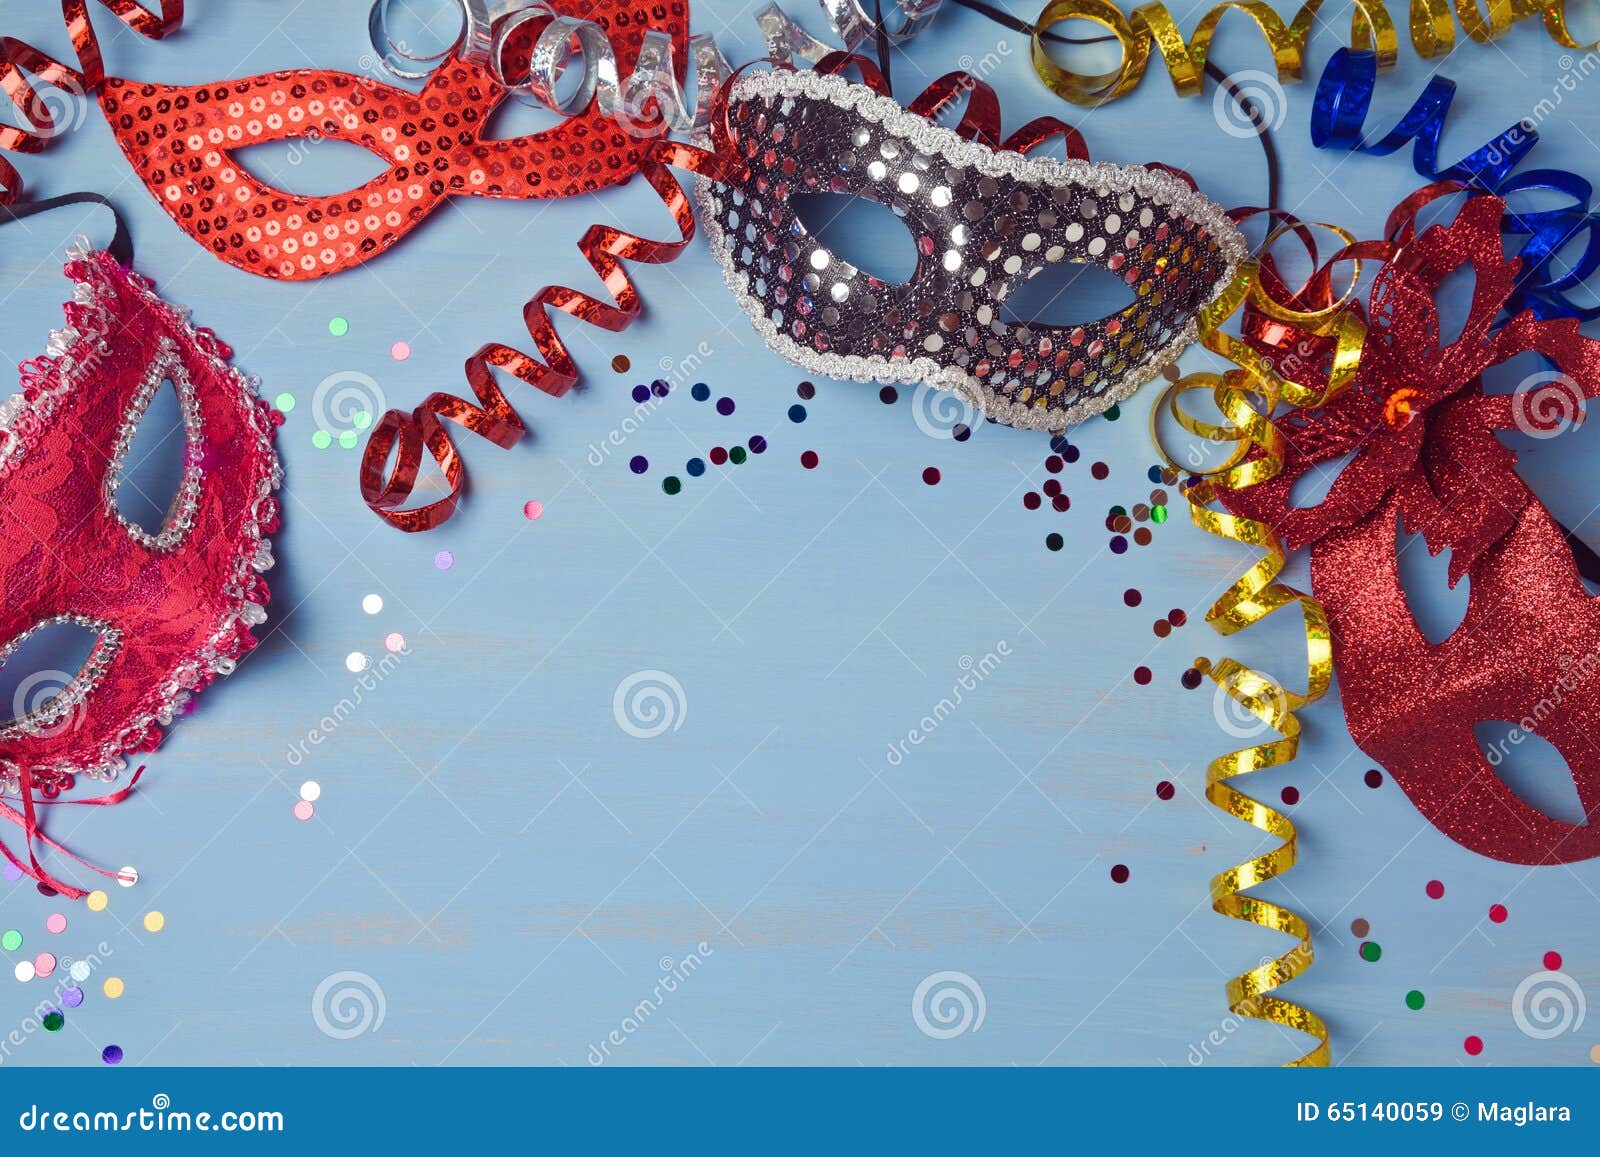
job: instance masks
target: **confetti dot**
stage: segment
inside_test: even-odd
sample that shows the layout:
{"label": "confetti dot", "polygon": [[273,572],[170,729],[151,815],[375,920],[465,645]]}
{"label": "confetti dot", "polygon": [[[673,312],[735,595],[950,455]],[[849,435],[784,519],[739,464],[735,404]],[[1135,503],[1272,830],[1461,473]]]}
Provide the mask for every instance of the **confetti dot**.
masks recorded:
{"label": "confetti dot", "polygon": [[70,965],[69,974],[74,982],[81,984],[89,978],[92,970],[91,966],[86,960],[77,960]]}
{"label": "confetti dot", "polygon": [[1109,549],[1115,554],[1122,554],[1126,552],[1128,548],[1128,544],[1126,539],[1120,535],[1116,535],[1110,540]]}
{"label": "confetti dot", "polygon": [[365,613],[371,615],[375,615],[381,612],[384,605],[384,601],[380,595],[374,593],[364,596],[362,602],[362,607]]}
{"label": "confetti dot", "polygon": [[972,429],[964,423],[957,423],[952,429],[952,437],[958,443],[967,441],[971,437]]}
{"label": "confetti dot", "polygon": [[1359,939],[1364,939],[1370,931],[1370,922],[1363,918],[1358,918],[1353,920],[1350,926],[1352,935]]}
{"label": "confetti dot", "polygon": [[1185,625],[1187,620],[1186,612],[1181,609],[1173,609],[1168,612],[1167,618],[1174,627],[1181,627]]}
{"label": "confetti dot", "polygon": [[104,910],[107,906],[109,898],[106,892],[97,889],[89,893],[86,899],[86,906],[91,911],[98,912]]}
{"label": "confetti dot", "polygon": [[648,469],[648,459],[642,455],[635,455],[630,459],[629,466],[631,471],[637,475],[645,473]]}
{"label": "confetti dot", "polygon": [[139,882],[139,874],[135,867],[126,865],[117,871],[117,881],[120,887],[131,888]]}
{"label": "confetti dot", "polygon": [[12,864],[6,862],[0,870],[6,880],[10,882],[16,882],[22,878],[23,874],[19,868]]}
{"label": "confetti dot", "polygon": [[304,800],[300,800],[295,803],[293,807],[293,814],[296,819],[302,822],[309,821],[313,816],[315,811],[314,806],[311,802]]}
{"label": "confetti dot", "polygon": [[631,392],[632,399],[637,403],[644,403],[648,401],[651,395],[649,387],[639,384],[634,386]]}
{"label": "confetti dot", "polygon": [[1104,416],[1107,421],[1116,421],[1120,416],[1120,409],[1119,405],[1113,404],[1104,411]]}
{"label": "confetti dot", "polygon": [[4,932],[0,937],[0,947],[7,951],[15,951],[20,948],[23,942],[23,937],[19,930],[12,929]]}
{"label": "confetti dot", "polygon": [[46,918],[46,930],[52,934],[60,934],[66,931],[67,925],[67,920],[64,914],[58,913],[53,913]]}
{"label": "confetti dot", "polygon": [[709,451],[708,457],[713,465],[722,466],[728,461],[728,453],[726,449],[720,446],[716,446]]}
{"label": "confetti dot", "polygon": [[393,360],[402,362],[408,359],[411,354],[411,348],[407,342],[402,340],[394,342],[391,348],[391,356]]}
{"label": "confetti dot", "polygon": [[146,913],[143,919],[143,925],[147,932],[158,933],[165,927],[165,915],[156,909]]}
{"label": "confetti dot", "polygon": [[668,382],[662,379],[658,379],[651,383],[651,393],[658,398],[665,398],[670,392],[670,386]]}
{"label": "confetti dot", "polygon": [[1420,1010],[1424,1007],[1425,1001],[1425,995],[1419,990],[1414,989],[1407,992],[1405,998],[1405,1003],[1408,1008],[1414,1011]]}
{"label": "confetti dot", "polygon": [[1426,895],[1430,898],[1436,900],[1441,899],[1445,893],[1445,888],[1442,882],[1438,880],[1430,880],[1425,887]]}
{"label": "confetti dot", "polygon": [[1121,884],[1127,882],[1130,876],[1130,870],[1126,865],[1118,864],[1112,867],[1110,871],[1110,876],[1114,883]]}
{"label": "confetti dot", "polygon": [[1560,953],[1555,951],[1547,951],[1543,957],[1543,963],[1546,970],[1551,971],[1558,971],[1562,969],[1563,959]]}
{"label": "confetti dot", "polygon": [[1463,1043],[1463,1047],[1466,1053],[1471,1056],[1477,1056],[1482,1053],[1484,1046],[1482,1039],[1475,1035],[1467,1037]]}
{"label": "confetti dot", "polygon": [[625,355],[619,354],[614,356],[611,362],[611,367],[615,373],[626,373],[631,367],[631,360]]}
{"label": "confetti dot", "polygon": [[1600,1064],[1600,1044],[1592,1045],[1589,1054],[1589,1058],[1592,1063]]}
{"label": "confetti dot", "polygon": [[1293,786],[1285,786],[1280,793],[1280,797],[1283,803],[1287,806],[1294,806],[1300,801],[1300,794],[1298,789]]}
{"label": "confetti dot", "polygon": [[1362,959],[1370,963],[1379,961],[1382,953],[1381,947],[1376,942],[1368,941],[1360,944],[1359,953]]}
{"label": "confetti dot", "polygon": [[14,975],[17,981],[24,983],[31,982],[35,977],[35,965],[30,961],[24,960],[18,962],[14,967]]}
{"label": "confetti dot", "polygon": [[706,463],[701,459],[697,457],[688,460],[685,465],[686,472],[692,477],[700,477],[706,472]]}
{"label": "confetti dot", "polygon": [[1067,439],[1064,435],[1058,434],[1051,437],[1049,445],[1053,453],[1060,454],[1065,454],[1069,444]]}
{"label": "confetti dot", "polygon": [[1508,909],[1502,904],[1496,903],[1489,908],[1488,912],[1488,916],[1491,921],[1498,924],[1506,921],[1508,917]]}
{"label": "confetti dot", "polygon": [[1069,509],[1071,504],[1069,496],[1062,494],[1057,494],[1052,497],[1052,505],[1055,511],[1064,513]]}
{"label": "confetti dot", "polygon": [[716,409],[719,415],[726,416],[732,415],[735,411],[735,404],[734,400],[728,397],[721,397],[716,403]]}
{"label": "confetti dot", "polygon": [[124,1055],[121,1047],[116,1045],[108,1045],[102,1051],[101,1057],[103,1062],[108,1065],[116,1065],[121,1063]]}
{"label": "confetti dot", "polygon": [[452,552],[445,550],[441,550],[434,555],[434,564],[437,569],[444,571],[451,569],[455,561]]}
{"label": "confetti dot", "polygon": [[1109,476],[1109,468],[1107,464],[1103,462],[1097,461],[1091,465],[1091,476],[1097,480],[1103,480]]}
{"label": "confetti dot", "polygon": [[1148,545],[1152,540],[1152,535],[1149,529],[1145,527],[1138,527],[1133,534],[1133,539],[1136,544],[1142,547]]}
{"label": "confetti dot", "polygon": [[806,421],[807,413],[805,406],[798,404],[793,404],[788,408],[787,415],[790,421],[797,424]]}
{"label": "confetti dot", "polygon": [[365,670],[368,666],[370,661],[363,652],[353,651],[347,655],[345,662],[348,671],[352,673],[358,673]]}
{"label": "confetti dot", "polygon": [[1173,798],[1175,794],[1175,786],[1172,782],[1163,780],[1158,783],[1156,787],[1156,794],[1159,799],[1164,800],[1169,800]]}
{"label": "confetti dot", "polygon": [[1135,607],[1139,606],[1142,600],[1142,595],[1136,588],[1129,588],[1123,592],[1123,600],[1125,604],[1130,607]]}
{"label": "confetti dot", "polygon": [[44,952],[35,957],[33,964],[35,974],[40,977],[47,977],[54,973],[58,961],[54,953]]}
{"label": "confetti dot", "polygon": [[938,484],[941,478],[941,472],[935,467],[930,466],[923,469],[921,477],[924,483],[929,486],[933,486]]}
{"label": "confetti dot", "polygon": [[1045,496],[1054,497],[1061,493],[1061,483],[1056,479],[1048,479],[1042,484],[1041,489]]}
{"label": "confetti dot", "polygon": [[1185,670],[1182,675],[1180,680],[1183,687],[1190,690],[1198,688],[1201,684],[1203,677],[1202,673],[1196,668],[1191,667]]}
{"label": "confetti dot", "polygon": [[345,336],[349,330],[349,322],[343,316],[335,316],[328,321],[328,330],[331,335],[338,337]]}
{"label": "confetti dot", "polygon": [[[358,440],[358,436],[355,430],[348,430],[340,433],[338,437],[339,446],[343,449],[350,450],[356,447]],[[361,416],[358,413],[356,420],[359,424]]]}
{"label": "confetti dot", "polygon": [[1171,632],[1171,625],[1164,619],[1157,619],[1153,625],[1152,629],[1156,636],[1160,638],[1164,638],[1169,636]]}
{"label": "confetti dot", "polygon": [[882,403],[888,405],[892,405],[898,401],[898,392],[894,386],[890,385],[886,385],[880,388],[879,394],[879,398]]}
{"label": "confetti dot", "polygon": [[729,459],[736,465],[743,464],[747,459],[747,450],[742,446],[733,446],[729,452]]}
{"label": "confetti dot", "polygon": [[109,999],[118,999],[125,993],[125,985],[120,977],[110,977],[103,983],[103,993]]}
{"label": "confetti dot", "polygon": [[1035,510],[1039,509],[1042,503],[1042,499],[1039,493],[1030,491],[1024,494],[1023,499],[1023,503],[1026,509],[1031,510]]}
{"label": "confetti dot", "polygon": [[62,990],[61,996],[62,1002],[67,1008],[75,1008],[81,1006],[84,1000],[84,994],[81,988],[74,986],[68,986]]}
{"label": "confetti dot", "polygon": [[1063,468],[1064,462],[1061,456],[1057,455],[1051,455],[1045,459],[1045,467],[1048,472],[1052,474],[1059,473]]}
{"label": "confetti dot", "polygon": [[1381,786],[1383,782],[1383,774],[1376,768],[1366,771],[1363,778],[1366,785],[1370,788],[1375,789]]}
{"label": "confetti dot", "polygon": [[1134,681],[1141,686],[1149,684],[1152,680],[1153,674],[1150,668],[1144,666],[1136,667],[1133,673]]}
{"label": "confetti dot", "polygon": [[1148,479],[1153,483],[1158,483],[1162,481],[1161,467],[1158,465],[1152,465],[1147,472]]}
{"label": "confetti dot", "polygon": [[668,476],[663,480],[662,487],[663,491],[669,495],[674,495],[680,492],[682,488],[681,480],[675,476]]}
{"label": "confetti dot", "polygon": [[1070,464],[1078,461],[1081,455],[1081,453],[1078,447],[1069,445],[1060,451],[1066,462]]}
{"label": "confetti dot", "polygon": [[815,387],[813,383],[809,381],[802,381],[797,387],[797,395],[803,400],[811,400],[815,395]]}
{"label": "confetti dot", "polygon": [[1168,508],[1163,505],[1156,505],[1151,507],[1149,513],[1151,521],[1157,524],[1164,523],[1168,517]]}
{"label": "confetti dot", "polygon": [[284,392],[278,394],[274,400],[274,405],[279,411],[285,414],[292,412],[295,407],[296,399],[292,393]]}
{"label": "confetti dot", "polygon": [[406,647],[406,640],[402,633],[392,632],[385,637],[384,643],[387,650],[392,653],[399,653],[404,651]]}
{"label": "confetti dot", "polygon": [[540,502],[536,500],[530,500],[523,506],[523,513],[526,518],[531,521],[535,521],[541,518],[544,512],[544,508]]}
{"label": "confetti dot", "polygon": [[322,430],[318,430],[311,436],[311,441],[314,447],[320,450],[328,449],[331,445],[333,440],[331,435],[328,431]]}
{"label": "confetti dot", "polygon": [[750,452],[754,454],[763,454],[769,445],[765,437],[760,435],[753,435],[748,442]]}
{"label": "confetti dot", "polygon": [[41,1023],[46,1030],[52,1032],[58,1031],[64,1026],[64,1014],[57,1010],[52,1010],[43,1017]]}
{"label": "confetti dot", "polygon": [[299,791],[300,799],[307,802],[315,802],[320,799],[322,792],[321,784],[313,780],[308,780],[301,785]]}
{"label": "confetti dot", "polygon": [[691,395],[694,400],[699,401],[704,401],[708,399],[710,394],[709,386],[704,381],[693,385],[691,389]]}
{"label": "confetti dot", "polygon": [[800,460],[803,467],[807,470],[816,468],[819,463],[819,459],[817,453],[811,450],[807,450],[802,453]]}
{"label": "confetti dot", "polygon": [[1061,550],[1064,544],[1064,539],[1059,533],[1051,532],[1045,537],[1045,544],[1049,550],[1053,552]]}

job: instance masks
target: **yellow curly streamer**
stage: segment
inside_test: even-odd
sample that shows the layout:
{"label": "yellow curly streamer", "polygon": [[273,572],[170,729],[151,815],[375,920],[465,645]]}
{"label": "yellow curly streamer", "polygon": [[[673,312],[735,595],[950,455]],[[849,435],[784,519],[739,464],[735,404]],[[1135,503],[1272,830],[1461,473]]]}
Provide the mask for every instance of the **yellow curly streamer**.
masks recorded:
{"label": "yellow curly streamer", "polygon": [[[1036,21],[1032,36],[1032,60],[1037,73],[1052,92],[1077,105],[1093,107],[1118,99],[1139,84],[1155,46],[1180,97],[1200,94],[1207,54],[1220,19],[1230,11],[1239,11],[1253,20],[1271,49],[1280,83],[1302,81],[1306,48],[1324,0],[1306,0],[1289,25],[1263,0],[1226,0],[1204,14],[1187,44],[1168,8],[1160,2],[1142,4],[1127,19],[1112,0],[1050,0]],[[1471,40],[1486,44],[1523,19],[1540,15],[1550,37],[1563,47],[1587,52],[1600,47],[1600,42],[1585,46],[1572,37],[1566,22],[1566,0],[1485,0],[1487,13],[1479,9],[1479,0],[1409,0],[1409,36],[1417,54],[1426,60],[1449,52],[1454,47],[1456,20]],[[1056,23],[1077,19],[1102,26],[1120,41],[1123,56],[1119,69],[1103,74],[1079,74],[1062,67],[1047,53],[1044,33]],[[1392,67],[1399,56],[1396,25],[1381,0],[1353,0],[1350,47],[1375,52],[1380,70]]]}
{"label": "yellow curly streamer", "polygon": [[[1281,841],[1278,847],[1218,874],[1211,882],[1213,908],[1218,914],[1285,933],[1298,941],[1289,951],[1226,982],[1230,1012],[1303,1031],[1319,1042],[1292,1066],[1326,1066],[1329,1062],[1329,1029],[1313,1012],[1269,993],[1309,969],[1313,959],[1310,927],[1298,913],[1244,893],[1292,868],[1297,860],[1296,830],[1289,817],[1228,785],[1232,778],[1290,762],[1297,755],[1301,726],[1295,712],[1325,695],[1332,678],[1332,651],[1326,615],[1317,599],[1278,581],[1288,555],[1269,525],[1213,508],[1218,487],[1238,490],[1267,480],[1283,469],[1283,439],[1270,419],[1279,404],[1308,408],[1323,404],[1353,381],[1366,331],[1357,314],[1344,308],[1350,294],[1326,309],[1308,313],[1284,308],[1262,289],[1255,262],[1246,263],[1228,290],[1200,316],[1200,343],[1236,365],[1225,374],[1195,373],[1175,382],[1151,412],[1152,437],[1169,465],[1178,465],[1162,446],[1156,424],[1163,406],[1188,430],[1216,442],[1239,443],[1226,460],[1185,491],[1194,524],[1215,536],[1265,550],[1264,556],[1241,575],[1207,612],[1206,619],[1221,635],[1232,635],[1289,606],[1300,607],[1307,649],[1307,691],[1302,695],[1231,659],[1195,662],[1232,699],[1282,737],[1216,757],[1207,767],[1206,798],[1216,807]],[[1266,359],[1219,328],[1248,301],[1269,316],[1336,340],[1333,370],[1321,391],[1282,377]],[[1228,426],[1205,422],[1183,412],[1177,404],[1182,393],[1207,388]],[[1359,278],[1358,261],[1349,293]],[[1350,235],[1333,229],[1347,243]]]}

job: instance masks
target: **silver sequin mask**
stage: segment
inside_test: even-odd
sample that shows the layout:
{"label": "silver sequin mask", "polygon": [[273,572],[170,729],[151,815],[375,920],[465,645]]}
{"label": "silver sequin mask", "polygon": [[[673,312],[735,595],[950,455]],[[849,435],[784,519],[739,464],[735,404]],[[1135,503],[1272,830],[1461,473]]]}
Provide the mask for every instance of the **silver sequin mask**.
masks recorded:
{"label": "silver sequin mask", "polygon": [[[1169,172],[1151,168],[1033,157],[989,147],[908,110],[865,85],[810,71],[775,71],[736,78],[727,92],[726,124],[746,170],[729,184],[700,179],[695,192],[703,227],[740,303],[771,348],[813,373],[857,381],[920,383],[955,392],[987,417],[1009,425],[1058,431],[1108,408],[1157,374],[1196,338],[1196,313],[1221,294],[1248,253],[1243,237],[1221,209]],[[902,285],[879,280],[839,258],[809,233],[790,204],[791,194],[812,192],[851,194],[889,207],[909,230],[918,249],[915,273]],[[1026,281],[1058,262],[1089,263],[1106,269],[1133,287],[1133,303],[1096,321],[1067,326],[1003,321],[1000,305]]]}

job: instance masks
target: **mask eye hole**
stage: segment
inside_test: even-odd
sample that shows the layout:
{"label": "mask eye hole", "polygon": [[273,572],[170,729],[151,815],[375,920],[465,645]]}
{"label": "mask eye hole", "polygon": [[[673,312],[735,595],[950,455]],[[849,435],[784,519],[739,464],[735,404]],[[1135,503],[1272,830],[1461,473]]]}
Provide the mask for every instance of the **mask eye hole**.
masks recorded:
{"label": "mask eye hole", "polygon": [[1583,826],[1588,820],[1569,766],[1559,750],[1547,740],[1510,722],[1494,720],[1477,723],[1474,728],[1475,739],[1495,773],[1524,803],[1550,818],[1564,823]]}
{"label": "mask eye hole", "polygon": [[386,159],[354,142],[328,137],[296,137],[243,146],[231,152],[232,162],[252,175],[261,184],[293,196],[322,197],[348,192],[363,186],[390,169],[391,165]]}
{"label": "mask eye hole", "polygon": [[805,232],[834,258],[887,284],[904,285],[914,277],[918,264],[917,250],[909,229],[892,209],[866,197],[828,192],[792,193],[789,203]]}
{"label": "mask eye hole", "polygon": [[1429,644],[1438,645],[1451,636],[1464,620],[1470,597],[1471,577],[1464,575],[1453,590],[1448,585],[1449,551],[1431,556],[1422,534],[1407,534],[1396,520],[1396,550],[1400,584],[1404,592],[1407,605],[1418,628]]}
{"label": "mask eye hole", "polygon": [[168,351],[147,372],[129,407],[113,455],[113,467],[107,479],[108,497],[118,518],[135,538],[151,549],[167,549],[181,541],[197,502],[200,482],[199,410],[186,372],[175,355]]}
{"label": "mask eye hole", "polygon": [[29,736],[47,738],[82,724],[81,702],[99,679],[116,648],[117,632],[107,625],[62,615],[35,626],[0,650],[0,719],[0,740]]}
{"label": "mask eye hole", "polygon": [[1056,261],[1045,265],[1035,274],[1011,285],[1000,299],[999,312],[1001,320],[1008,323],[1064,328],[1087,324],[1117,314],[1134,302],[1133,289],[1120,277],[1101,266],[1084,262]]}

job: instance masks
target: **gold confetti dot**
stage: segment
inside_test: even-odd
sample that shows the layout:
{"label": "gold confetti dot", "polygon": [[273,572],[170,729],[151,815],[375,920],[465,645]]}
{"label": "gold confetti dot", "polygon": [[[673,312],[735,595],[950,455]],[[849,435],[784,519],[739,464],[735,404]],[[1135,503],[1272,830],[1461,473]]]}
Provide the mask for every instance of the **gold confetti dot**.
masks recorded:
{"label": "gold confetti dot", "polygon": [[101,890],[93,890],[86,898],[86,905],[89,910],[97,912],[104,910],[108,903],[108,894]]}
{"label": "gold confetti dot", "polygon": [[158,933],[164,928],[165,920],[163,913],[159,911],[149,911],[144,917],[143,923],[146,930],[151,933]]}
{"label": "gold confetti dot", "polygon": [[1589,1052],[1590,1061],[1596,1064],[1600,1064],[1600,1044],[1593,1045]]}
{"label": "gold confetti dot", "polygon": [[109,999],[119,999],[125,991],[124,983],[120,977],[110,977],[104,982],[103,989],[104,995]]}

